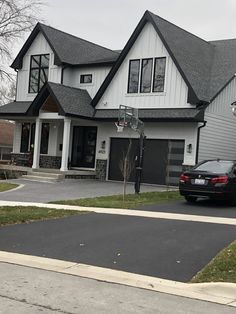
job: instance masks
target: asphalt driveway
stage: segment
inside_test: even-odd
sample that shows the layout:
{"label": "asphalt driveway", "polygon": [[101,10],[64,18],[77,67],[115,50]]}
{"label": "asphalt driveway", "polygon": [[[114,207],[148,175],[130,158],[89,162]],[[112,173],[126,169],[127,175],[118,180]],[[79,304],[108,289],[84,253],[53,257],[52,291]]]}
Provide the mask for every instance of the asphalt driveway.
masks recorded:
{"label": "asphalt driveway", "polygon": [[[14,190],[0,193],[0,200],[12,201],[35,202],[46,203],[51,201],[60,200],[65,200],[82,198],[102,196],[122,194],[123,190],[123,184],[120,182],[103,182],[95,180],[81,180],[67,179],[60,182],[50,183],[31,181],[20,179],[6,181],[18,184],[23,186],[21,188]],[[157,186],[147,185],[141,185],[141,192],[158,191],[165,189],[165,188]],[[127,184],[127,193],[134,193],[134,184]]]}
{"label": "asphalt driveway", "polygon": [[236,238],[236,230],[235,226],[175,220],[157,219],[104,214],[89,213],[84,215],[55,220],[27,224],[6,226],[0,228],[0,250],[52,258],[99,266],[147,275],[185,282],[190,280],[192,276],[208,263],[218,252]]}
{"label": "asphalt driveway", "polygon": [[236,218],[236,206],[231,205],[225,201],[216,201],[205,199],[199,199],[196,203],[192,204],[188,203],[184,200],[177,201],[164,203],[161,204],[145,205],[140,206],[136,209],[148,211],[162,212],[182,214],[193,215],[210,216],[219,217],[232,218]]}

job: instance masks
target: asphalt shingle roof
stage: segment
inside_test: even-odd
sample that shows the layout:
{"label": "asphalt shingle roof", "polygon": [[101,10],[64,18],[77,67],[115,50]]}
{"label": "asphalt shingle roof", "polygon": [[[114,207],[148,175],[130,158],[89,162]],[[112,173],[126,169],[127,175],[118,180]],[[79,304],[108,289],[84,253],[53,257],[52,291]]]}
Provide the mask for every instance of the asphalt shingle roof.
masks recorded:
{"label": "asphalt shingle roof", "polygon": [[5,116],[15,114],[26,114],[26,113],[30,106],[31,102],[23,101],[15,101],[2,106],[0,106],[0,115]]}
{"label": "asphalt shingle roof", "polygon": [[21,68],[22,64],[22,59],[25,54],[35,38],[39,32],[42,32],[55,54],[55,63],[59,65],[63,63],[71,65],[84,65],[106,63],[114,63],[118,57],[119,53],[109,49],[88,41],[77,37],[43,24],[39,22],[35,27],[25,44],[10,67],[17,68],[15,69]]}

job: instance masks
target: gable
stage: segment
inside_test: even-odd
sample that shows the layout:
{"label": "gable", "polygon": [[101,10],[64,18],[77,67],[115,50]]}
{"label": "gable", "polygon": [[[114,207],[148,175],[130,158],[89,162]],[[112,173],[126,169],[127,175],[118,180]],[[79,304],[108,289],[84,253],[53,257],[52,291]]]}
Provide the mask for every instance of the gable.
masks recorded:
{"label": "gable", "polygon": [[[150,22],[147,22],[138,36],[114,75],[104,93],[96,106],[96,109],[111,109],[118,108],[120,104],[142,108],[164,108],[171,107],[175,108],[192,106],[187,103],[188,87],[159,36]],[[152,58],[153,60],[159,57],[166,57],[165,89],[163,93],[128,94],[127,92],[129,71],[129,60]]]}

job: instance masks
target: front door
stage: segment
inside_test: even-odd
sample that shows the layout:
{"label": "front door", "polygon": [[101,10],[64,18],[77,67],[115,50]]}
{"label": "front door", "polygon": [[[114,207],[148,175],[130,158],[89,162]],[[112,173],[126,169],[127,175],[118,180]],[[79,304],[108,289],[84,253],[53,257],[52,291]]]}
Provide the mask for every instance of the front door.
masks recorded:
{"label": "front door", "polygon": [[73,142],[72,146],[71,167],[75,167],[94,168],[95,163],[96,145],[97,131],[97,127],[79,126],[74,126],[73,131]]}

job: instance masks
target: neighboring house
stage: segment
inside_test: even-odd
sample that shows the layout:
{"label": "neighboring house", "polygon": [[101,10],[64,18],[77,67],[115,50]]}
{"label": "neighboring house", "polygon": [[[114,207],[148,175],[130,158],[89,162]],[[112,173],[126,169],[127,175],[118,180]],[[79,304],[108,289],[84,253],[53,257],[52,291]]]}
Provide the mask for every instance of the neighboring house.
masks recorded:
{"label": "neighboring house", "polygon": [[11,155],[13,148],[13,141],[14,127],[15,127],[14,123],[4,120],[0,120],[0,160],[11,160]]}
{"label": "neighboring house", "polygon": [[119,104],[139,108],[139,117],[145,124],[145,133],[147,137],[145,147],[143,181],[149,183],[165,184],[168,171],[170,178],[169,183],[174,184],[178,183],[178,176],[183,167],[193,166],[199,160],[210,158],[228,158],[236,159],[236,122],[231,112],[230,105],[236,99],[236,39],[214,41],[208,42],[186,31],[150,12],[146,11],[124,48],[120,53],[105,48],[65,33],[48,26],[38,23],[14,61],[12,66],[18,73],[16,101],[0,108],[0,116],[15,121],[16,125],[14,139],[13,156],[18,157],[27,154],[34,145],[33,168],[45,167],[58,168],[65,172],[69,167],[83,169],[95,169],[99,179],[122,180],[119,165],[124,149],[128,144],[128,138],[133,138],[133,154],[137,146],[138,134],[128,128],[119,134],[114,123],[117,119]]}

